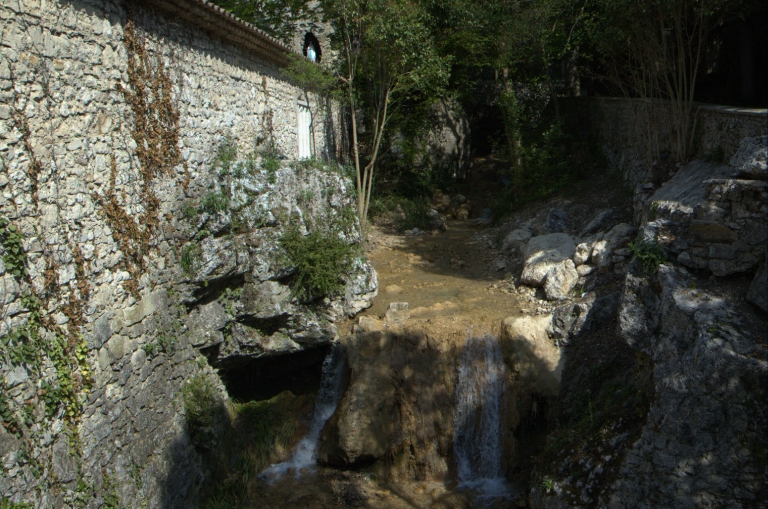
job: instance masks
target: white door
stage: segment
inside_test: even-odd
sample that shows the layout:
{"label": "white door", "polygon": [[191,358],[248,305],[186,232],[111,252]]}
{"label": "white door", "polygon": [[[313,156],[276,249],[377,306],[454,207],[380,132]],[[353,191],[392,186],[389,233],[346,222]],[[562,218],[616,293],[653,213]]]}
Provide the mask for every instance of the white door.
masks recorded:
{"label": "white door", "polygon": [[311,149],[311,115],[309,107],[306,104],[298,103],[298,155],[299,159],[307,159],[312,156]]}

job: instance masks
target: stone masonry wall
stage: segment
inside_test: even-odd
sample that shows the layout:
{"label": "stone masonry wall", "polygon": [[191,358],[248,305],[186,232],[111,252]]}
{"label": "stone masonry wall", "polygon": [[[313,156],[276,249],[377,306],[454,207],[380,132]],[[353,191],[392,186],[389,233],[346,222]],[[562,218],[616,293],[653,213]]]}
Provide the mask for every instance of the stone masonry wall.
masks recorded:
{"label": "stone masonry wall", "polygon": [[[225,287],[235,274],[235,284],[265,282],[243,273],[250,269],[285,278],[292,270],[283,256],[262,263],[248,258],[253,241],[264,251],[277,252],[281,228],[298,214],[302,229],[350,207],[345,177],[313,168],[258,170],[263,149],[270,139],[281,156],[292,160],[297,153],[297,101],[300,91],[282,79],[277,66],[217,37],[137,2],[112,0],[4,0],[0,5],[0,371],[0,501],[27,502],[36,508],[157,508],[192,507],[196,488],[202,481],[200,462],[185,433],[180,392],[187,379],[213,370],[195,349],[189,333],[202,299],[209,304],[225,292],[229,309],[239,305]],[[329,318],[361,309],[376,289],[375,272],[362,260],[350,277],[357,285],[338,301],[325,300]],[[325,111],[314,104],[317,155],[333,158],[339,151],[338,108]],[[240,160],[255,150],[247,166],[253,175],[238,184],[213,168],[219,147],[228,143],[237,148]],[[242,207],[284,207],[243,216],[235,227],[234,215],[209,203],[231,185],[236,195],[261,195],[264,200],[241,199]],[[335,331],[315,305],[316,320],[326,341]],[[218,260],[220,272],[208,279],[198,260]],[[281,333],[289,349],[298,347],[289,324]],[[230,328],[233,318],[225,313],[217,333]],[[301,315],[304,303],[292,302],[292,314]],[[217,211],[199,215],[204,207]]]}
{"label": "stone masonry wall", "polygon": [[[633,188],[637,185],[653,181],[652,166],[655,161],[649,161],[647,147],[649,138],[653,132],[658,132],[658,136],[651,140],[662,153],[671,151],[674,136],[669,117],[669,111],[664,102],[659,101],[652,104],[638,100],[618,98],[578,98],[567,101],[567,106],[576,108],[582,121],[588,123],[589,129],[599,137],[604,153],[612,167],[622,171],[624,178]],[[719,163],[726,163],[738,149],[743,138],[760,136],[768,133],[768,112],[764,110],[746,109],[700,104],[696,106],[696,132],[694,136],[694,149],[697,157],[712,159]],[[664,175],[662,180],[666,180],[669,175]]]}

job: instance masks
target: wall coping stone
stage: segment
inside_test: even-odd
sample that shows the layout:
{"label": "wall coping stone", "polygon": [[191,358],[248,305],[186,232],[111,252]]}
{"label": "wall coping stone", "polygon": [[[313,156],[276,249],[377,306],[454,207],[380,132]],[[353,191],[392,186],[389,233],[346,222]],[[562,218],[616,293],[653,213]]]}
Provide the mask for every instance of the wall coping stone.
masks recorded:
{"label": "wall coping stone", "polygon": [[[762,117],[768,118],[768,109],[764,108],[750,108],[694,102],[694,106],[701,110],[714,111],[721,113],[743,116]],[[605,97],[581,96],[572,98],[573,99],[603,101],[607,102],[611,101],[620,102],[635,102],[646,101],[649,99],[617,97]],[[665,99],[653,99],[653,101],[663,104],[670,102]]]}

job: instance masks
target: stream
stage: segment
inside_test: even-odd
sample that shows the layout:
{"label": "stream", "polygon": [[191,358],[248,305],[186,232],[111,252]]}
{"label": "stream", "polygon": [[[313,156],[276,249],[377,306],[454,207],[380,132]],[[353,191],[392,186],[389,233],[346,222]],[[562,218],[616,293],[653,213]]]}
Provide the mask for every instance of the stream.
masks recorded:
{"label": "stream", "polygon": [[308,433],[296,446],[289,460],[272,465],[262,472],[261,476],[266,480],[272,480],[285,474],[290,470],[294,470],[294,475],[298,478],[302,472],[313,470],[317,464],[317,447],[323,427],[327,421],[333,414],[337,407],[342,394],[342,388],[344,368],[344,348],[340,344],[334,343],[323,362],[321,377],[321,386],[316,398],[313,416]]}
{"label": "stream", "polygon": [[454,424],[454,452],[459,482],[458,489],[466,489],[477,493],[477,502],[481,505],[500,498],[507,499],[512,497],[513,493],[503,474],[502,460],[501,416],[504,387],[504,366],[498,341],[495,336],[485,335],[467,339],[461,359],[455,391]]}

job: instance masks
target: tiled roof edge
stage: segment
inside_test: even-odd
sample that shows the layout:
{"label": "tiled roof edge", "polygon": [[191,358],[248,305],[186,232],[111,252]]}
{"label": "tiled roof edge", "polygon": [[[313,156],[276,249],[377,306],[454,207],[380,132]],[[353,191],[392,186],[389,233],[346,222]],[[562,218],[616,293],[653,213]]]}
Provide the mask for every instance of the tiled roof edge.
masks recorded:
{"label": "tiled roof edge", "polygon": [[146,4],[151,5],[167,13],[177,16],[188,23],[209,32],[213,33],[234,44],[251,50],[260,56],[279,65],[287,65],[289,61],[289,54],[295,53],[290,47],[265,33],[253,25],[237,17],[220,7],[205,0],[144,0]]}

